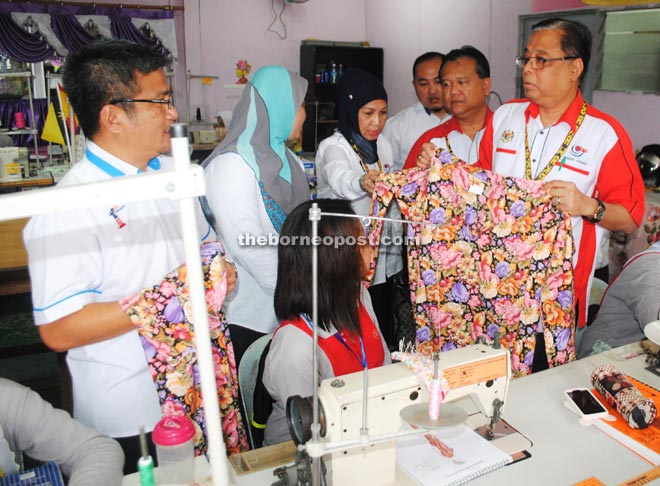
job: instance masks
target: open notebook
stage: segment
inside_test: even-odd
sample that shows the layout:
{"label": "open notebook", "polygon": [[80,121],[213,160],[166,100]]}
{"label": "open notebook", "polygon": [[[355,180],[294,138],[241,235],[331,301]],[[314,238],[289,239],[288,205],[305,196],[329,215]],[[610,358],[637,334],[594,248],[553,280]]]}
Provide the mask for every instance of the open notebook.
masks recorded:
{"label": "open notebook", "polygon": [[513,458],[465,425],[461,425],[459,433],[453,437],[440,439],[444,444],[453,449],[453,457],[446,457],[423,436],[419,436],[404,440],[400,440],[397,446],[397,463],[412,478],[424,486],[450,486],[461,485],[473,479],[510,463]]}

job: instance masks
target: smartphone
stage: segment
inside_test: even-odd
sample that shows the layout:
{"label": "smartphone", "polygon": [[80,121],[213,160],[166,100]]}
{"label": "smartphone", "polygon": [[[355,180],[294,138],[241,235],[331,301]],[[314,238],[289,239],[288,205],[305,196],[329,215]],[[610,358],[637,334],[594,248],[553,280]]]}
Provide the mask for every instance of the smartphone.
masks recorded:
{"label": "smartphone", "polygon": [[574,388],[565,391],[566,400],[565,405],[570,409],[582,417],[586,417],[590,419],[603,418],[608,415],[608,411],[589,388]]}

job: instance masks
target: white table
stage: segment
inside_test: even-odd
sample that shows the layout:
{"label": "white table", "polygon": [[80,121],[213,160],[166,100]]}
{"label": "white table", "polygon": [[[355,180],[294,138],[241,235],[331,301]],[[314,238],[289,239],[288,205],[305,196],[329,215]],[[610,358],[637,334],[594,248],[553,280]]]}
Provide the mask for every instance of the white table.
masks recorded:
{"label": "white table", "polygon": [[[563,406],[563,393],[565,389],[578,386],[591,387],[590,376],[593,370],[601,364],[610,363],[622,371],[656,388],[660,388],[660,378],[645,369],[644,355],[640,355],[640,344],[633,344],[562,366],[511,381],[503,416],[513,426],[532,441],[531,457],[519,462],[497,470],[470,482],[470,486],[568,486],[593,476],[609,486],[615,486],[652,468],[650,464],[596,428],[583,426],[578,423],[578,417]],[[232,484],[239,486],[257,486],[270,485],[275,479],[270,469],[249,475],[234,478]],[[139,485],[139,482],[124,481],[124,486]],[[647,485],[660,486],[660,478]],[[203,466],[195,471],[208,471]]]}
{"label": "white table", "polygon": [[[515,380],[511,383],[504,416],[510,423],[533,442],[531,450],[532,457],[488,474],[469,483],[475,486],[567,486],[593,476],[609,486],[617,485],[654,467],[595,427],[583,427],[578,422],[578,417],[563,406],[563,391],[568,388],[580,386],[591,387],[590,375],[597,366],[607,363],[653,387],[660,388],[660,378],[645,369],[644,355],[629,358],[639,352],[639,344],[634,344]],[[660,480],[654,480],[650,485],[660,485]]]}

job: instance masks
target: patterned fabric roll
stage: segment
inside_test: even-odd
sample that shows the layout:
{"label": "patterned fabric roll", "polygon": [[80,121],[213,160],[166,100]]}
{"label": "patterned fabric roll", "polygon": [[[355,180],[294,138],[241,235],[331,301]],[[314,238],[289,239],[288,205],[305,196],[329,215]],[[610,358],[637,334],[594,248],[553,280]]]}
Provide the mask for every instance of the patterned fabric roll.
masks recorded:
{"label": "patterned fabric roll", "polygon": [[591,380],[593,385],[601,394],[606,399],[608,403],[618,411],[631,428],[640,429],[644,429],[655,420],[657,411],[654,402],[650,399],[646,397],[616,368],[610,365],[602,365],[594,370],[591,376]]}

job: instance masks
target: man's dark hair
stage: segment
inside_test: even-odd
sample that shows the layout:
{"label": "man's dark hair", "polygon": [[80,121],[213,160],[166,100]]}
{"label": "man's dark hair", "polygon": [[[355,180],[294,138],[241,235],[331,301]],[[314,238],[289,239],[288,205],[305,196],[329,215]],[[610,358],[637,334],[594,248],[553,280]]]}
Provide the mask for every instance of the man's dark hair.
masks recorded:
{"label": "man's dark hair", "polygon": [[561,40],[561,48],[567,56],[575,56],[583,60],[584,68],[579,81],[581,82],[586,75],[588,69],[591,53],[591,46],[592,42],[590,30],[582,23],[575,21],[558,18],[550,18],[539,22],[533,25],[531,31],[561,29],[562,33]]}
{"label": "man's dark hair", "polygon": [[416,70],[419,64],[432,60],[439,59],[444,63],[445,55],[440,52],[430,51],[423,54],[415,59],[412,70],[413,80],[416,76]]}
{"label": "man's dark hair", "polygon": [[[282,227],[278,252],[277,282],[274,296],[275,314],[280,321],[298,318],[303,312],[312,315],[312,264],[311,223],[309,217],[309,210],[313,202],[317,203],[322,212],[355,215],[349,201],[336,199],[318,199],[302,203],[289,213]],[[356,244],[319,244],[318,249],[318,317],[320,327],[327,330],[331,324],[337,329],[361,334],[358,308],[361,300],[362,278],[364,271],[360,246]],[[362,235],[362,228],[358,218],[325,216],[318,221],[318,235],[321,240],[325,237],[355,237],[358,232]],[[306,238],[305,244],[301,244],[300,237]],[[298,238],[294,243],[293,236]],[[340,243],[338,238],[334,242]]]}
{"label": "man's dark hair", "polygon": [[455,61],[460,58],[466,57],[474,60],[476,65],[476,72],[480,79],[485,79],[490,77],[490,68],[489,63],[485,55],[481,51],[470,45],[465,45],[460,48],[451,50],[446,56],[440,70],[439,76],[442,77],[443,70],[446,64],[451,61]]}
{"label": "man's dark hair", "polygon": [[[86,137],[91,138],[99,131],[99,115],[103,106],[113,99],[131,99],[139,90],[136,73],[146,75],[169,64],[164,56],[150,48],[139,44],[121,40],[103,39],[90,43],[77,53],[69,54],[63,67],[63,85],[83,131]],[[135,108],[128,104],[122,106],[129,112]]]}

